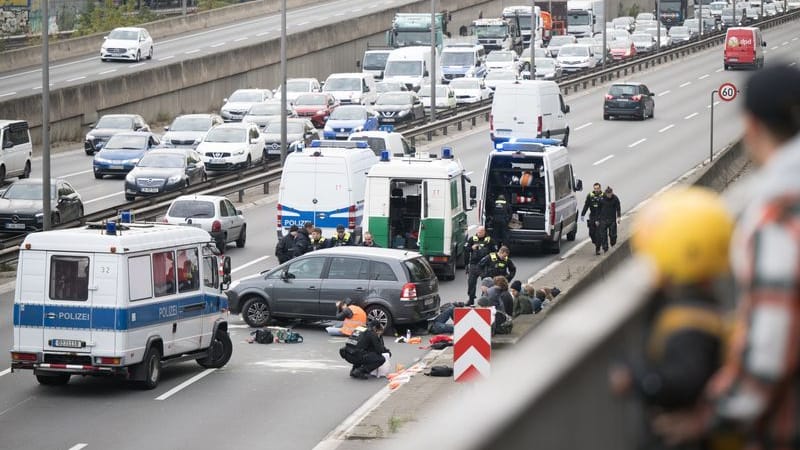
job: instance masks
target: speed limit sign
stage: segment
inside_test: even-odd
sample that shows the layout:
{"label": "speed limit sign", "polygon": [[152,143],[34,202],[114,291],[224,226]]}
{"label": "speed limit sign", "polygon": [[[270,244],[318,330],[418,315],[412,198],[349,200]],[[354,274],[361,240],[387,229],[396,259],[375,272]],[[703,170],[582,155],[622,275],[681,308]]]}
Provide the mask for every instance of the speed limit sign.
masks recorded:
{"label": "speed limit sign", "polygon": [[733,100],[736,98],[738,91],[734,84],[727,82],[729,83],[724,83],[719,87],[718,92],[719,98],[724,101],[728,102]]}

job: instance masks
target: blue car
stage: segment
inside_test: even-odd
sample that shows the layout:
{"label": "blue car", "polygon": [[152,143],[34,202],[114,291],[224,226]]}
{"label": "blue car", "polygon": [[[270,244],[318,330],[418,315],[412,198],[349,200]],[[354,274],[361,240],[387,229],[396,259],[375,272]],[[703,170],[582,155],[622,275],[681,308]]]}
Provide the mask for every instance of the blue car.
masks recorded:
{"label": "blue car", "polygon": [[94,155],[93,166],[94,177],[99,180],[105,175],[125,175],[133,169],[146,152],[160,145],[160,141],[157,135],[150,132],[127,132],[117,134],[111,137],[106,145],[98,152]]}
{"label": "blue car", "polygon": [[324,139],[337,139],[346,140],[351,133],[363,131],[372,131],[378,129],[378,118],[376,114],[365,107],[361,105],[345,105],[336,107],[327,120],[324,129]]}

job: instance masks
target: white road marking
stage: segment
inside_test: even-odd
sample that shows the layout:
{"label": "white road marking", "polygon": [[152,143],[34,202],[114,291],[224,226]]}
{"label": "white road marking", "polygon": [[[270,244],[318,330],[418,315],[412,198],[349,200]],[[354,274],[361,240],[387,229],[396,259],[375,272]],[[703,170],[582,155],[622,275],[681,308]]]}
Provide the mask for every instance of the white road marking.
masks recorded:
{"label": "white road marking", "polygon": [[98,75],[103,75],[115,72],[118,70],[116,69],[109,69],[111,70],[102,71],[104,72],[99,72]]}
{"label": "white road marking", "polygon": [[233,41],[235,42],[239,42],[244,41],[250,39],[246,36],[244,37],[238,38]]}
{"label": "white road marking", "polygon": [[705,74],[701,76],[698,79],[698,80],[702,80],[710,76],[708,75],[710,74]]}
{"label": "white road marking", "polygon": [[691,82],[686,82],[682,84],[678,87],[681,88],[691,85]]}
{"label": "white road marking", "polygon": [[68,449],[71,450],[80,450],[88,446],[88,444],[86,443],[79,443]]}
{"label": "white road marking", "polygon": [[11,371],[11,369],[9,368],[2,371],[0,371],[0,377],[9,374]]}
{"label": "white road marking", "polygon": [[798,40],[798,37],[794,37],[793,39],[792,37],[792,41],[794,41]]}
{"label": "white road marking", "polygon": [[659,130],[659,133],[662,133],[674,127],[674,124],[671,124]]}
{"label": "white road marking", "polygon": [[586,128],[592,125],[592,122],[589,122],[575,128],[574,131],[578,131],[582,129]]}
{"label": "white road marking", "polygon": [[370,5],[369,4],[368,8],[374,8],[378,7],[378,4],[376,3],[374,3]]}
{"label": "white road marking", "polygon": [[266,35],[270,34],[270,31],[265,31],[267,32],[262,32],[255,35],[258,37],[266,36]]}
{"label": "white road marking", "polygon": [[210,46],[212,48],[217,48],[226,44],[226,42],[220,42],[222,43],[217,43]]}
{"label": "white road marking", "polygon": [[355,13],[361,12],[364,9],[362,8],[355,8],[357,9],[353,9],[352,12]]}
{"label": "white road marking", "polygon": [[245,324],[230,324],[229,322],[228,327],[228,329],[243,329],[250,328],[249,325]]}
{"label": "white road marking", "polygon": [[128,67],[132,69],[133,68],[139,67],[145,65],[145,63],[139,63],[129,66]]}
{"label": "white road marking", "polygon": [[689,115],[684,117],[685,120],[688,120],[698,115],[700,113],[695,112]]}
{"label": "white road marking", "polygon": [[785,46],[789,44],[789,42],[787,41],[785,41],[780,45]]}
{"label": "white road marking", "polygon": [[333,15],[336,17],[343,16],[346,14],[344,12],[340,12]]}
{"label": "white road marking", "polygon": [[11,96],[16,94],[18,92],[10,92],[8,93],[0,94],[0,97]]}
{"label": "white road marking", "polygon": [[[714,101],[713,106],[716,106],[720,104],[720,102],[718,101],[716,102],[715,103]],[[711,107],[711,105],[707,105],[707,109],[710,109]]]}
{"label": "white road marking", "polygon": [[99,201],[119,195],[124,195],[124,192],[117,192],[115,193],[109,194],[104,196],[89,200],[85,201],[83,201],[84,205]]}
{"label": "white road marking", "polygon": [[267,259],[270,258],[270,255],[266,255],[268,256],[263,256],[247,263],[242,265],[240,265],[234,269],[231,270],[232,273],[234,273],[245,268],[250,266]]}
{"label": "white road marking", "polygon": [[311,22],[305,21],[303,22],[301,22],[296,25],[297,26],[299,27],[307,25]]}
{"label": "white road marking", "polygon": [[158,61],[163,61],[168,60],[174,58],[174,55],[170,55],[162,58],[159,58]]}
{"label": "white road marking", "polygon": [[725,69],[721,68],[719,69],[718,69],[714,72],[718,73],[723,71]]}
{"label": "white road marking", "polygon": [[8,408],[2,411],[0,411],[0,416],[1,416],[10,411],[24,404],[34,399],[34,397],[27,397],[27,398]]}
{"label": "white road marking", "polygon": [[86,76],[82,76],[78,77],[66,80],[67,83],[76,81],[81,80],[86,78]]}
{"label": "white road marking", "polygon": [[195,49],[185,52],[185,54],[192,54],[196,53],[200,51],[199,49]]}
{"label": "white road marking", "polygon": [[628,148],[633,148],[646,141],[647,139],[645,138],[643,138],[629,145]]}
{"label": "white road marking", "polygon": [[79,172],[72,173],[64,175],[59,175],[59,177],[64,177],[64,178],[73,176],[80,175],[88,173],[92,173],[94,171],[91,169],[89,170],[87,170]]}
{"label": "white road marking", "polygon": [[595,166],[599,165],[613,158],[615,156],[612,154],[599,160],[593,163],[592,165]]}
{"label": "white road marking", "polygon": [[659,97],[669,94],[671,91],[669,90],[667,90],[662,92],[657,95]]}
{"label": "white road marking", "polygon": [[[51,65],[50,68],[51,71],[55,69],[81,63],[95,60],[98,57],[92,57],[86,59],[75,61],[68,63],[57,65]],[[4,80],[7,79],[36,73],[41,72],[41,69],[37,69],[35,70],[31,70],[1,77],[0,76],[0,80]]]}
{"label": "white road marking", "polygon": [[179,385],[163,394],[154,400],[165,400],[192,384],[198,381],[216,370],[217,369],[211,368],[205,370]]}
{"label": "white road marking", "polygon": [[774,46],[769,49],[773,50],[778,49],[778,46]]}

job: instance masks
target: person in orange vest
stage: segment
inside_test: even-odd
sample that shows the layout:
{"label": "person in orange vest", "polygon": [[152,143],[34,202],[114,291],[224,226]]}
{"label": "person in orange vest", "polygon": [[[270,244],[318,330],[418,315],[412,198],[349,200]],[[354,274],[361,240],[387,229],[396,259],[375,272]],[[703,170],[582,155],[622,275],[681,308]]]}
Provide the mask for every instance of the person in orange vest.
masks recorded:
{"label": "person in orange vest", "polygon": [[339,324],[325,328],[329,335],[334,336],[351,336],[356,328],[361,327],[365,327],[367,322],[367,316],[365,311],[360,307],[354,304],[352,300],[348,298],[344,301],[340,301],[336,302],[337,310],[336,320],[341,321]]}

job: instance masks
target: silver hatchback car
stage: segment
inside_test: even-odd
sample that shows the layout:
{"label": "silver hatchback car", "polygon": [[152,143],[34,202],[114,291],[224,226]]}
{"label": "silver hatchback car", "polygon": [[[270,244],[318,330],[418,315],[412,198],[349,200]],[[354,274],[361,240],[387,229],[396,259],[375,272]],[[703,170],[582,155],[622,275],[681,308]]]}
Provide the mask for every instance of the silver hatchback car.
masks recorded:
{"label": "silver hatchback car", "polygon": [[193,226],[209,232],[214,240],[219,251],[223,253],[228,242],[235,242],[237,247],[241,248],[245,246],[247,224],[241,211],[236,209],[231,201],[223,196],[199,195],[184,195],[173,200],[164,219],[169,224]]}
{"label": "silver hatchback car", "polygon": [[379,320],[387,329],[396,324],[408,324],[421,322],[434,317],[439,311],[440,301],[437,278],[428,262],[419,253],[403,250],[350,246],[344,246],[314,251],[300,256],[272,269],[262,272],[259,276],[235,282],[227,292],[230,311],[235,314],[241,313],[246,323],[252,327],[264,327],[274,318],[296,318],[310,320],[330,320],[336,317],[336,302],[349,298],[366,310],[368,320]]}

